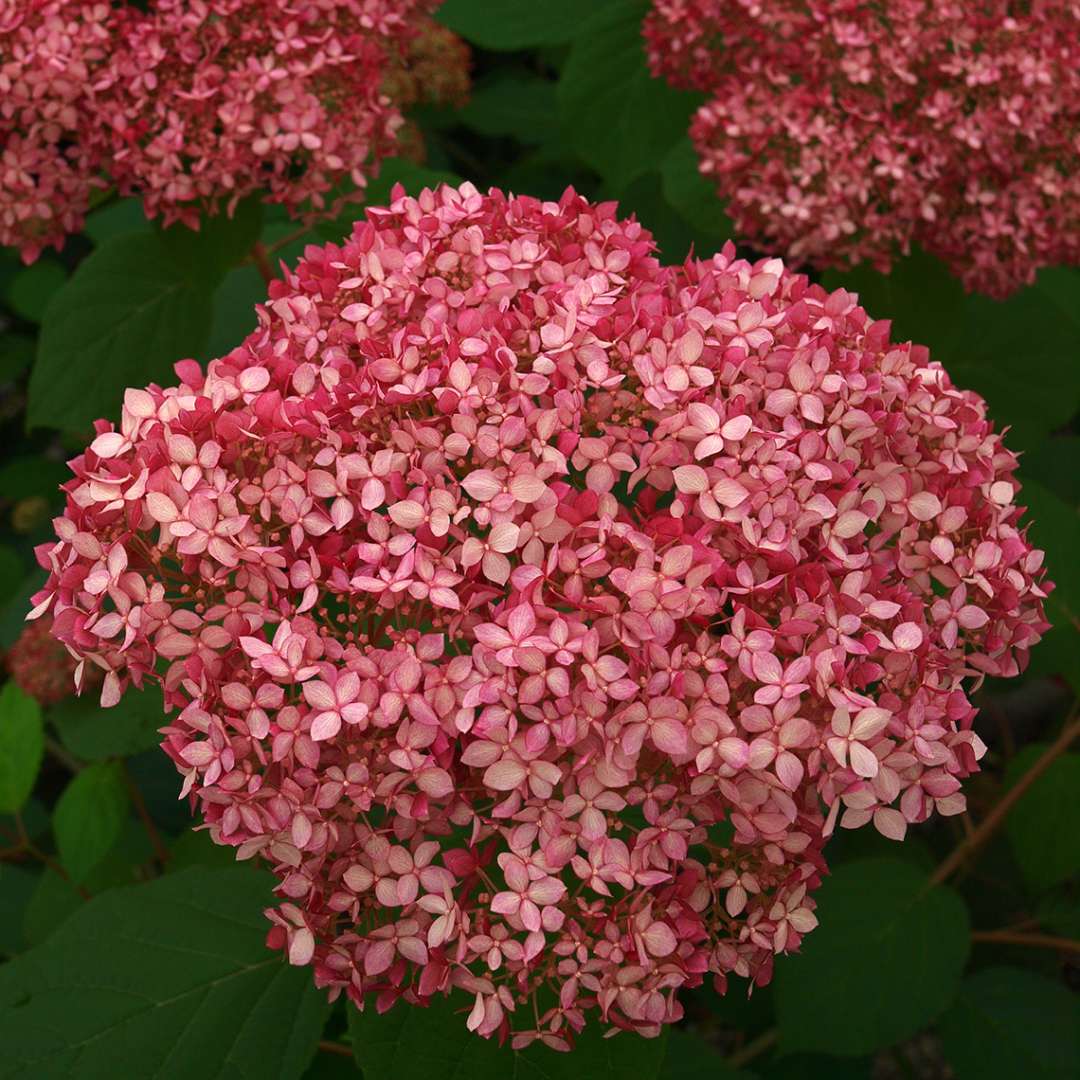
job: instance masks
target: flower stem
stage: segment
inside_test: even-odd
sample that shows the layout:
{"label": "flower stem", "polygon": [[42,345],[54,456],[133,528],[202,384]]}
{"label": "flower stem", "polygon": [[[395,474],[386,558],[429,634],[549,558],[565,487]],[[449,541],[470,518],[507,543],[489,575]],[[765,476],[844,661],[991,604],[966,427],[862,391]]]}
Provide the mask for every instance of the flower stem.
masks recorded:
{"label": "flower stem", "polygon": [[772,1048],[779,1038],[779,1030],[772,1027],[746,1044],[739,1050],[729,1056],[727,1060],[729,1065],[735,1070],[747,1064]]}
{"label": "flower stem", "polygon": [[268,284],[274,280],[276,275],[270,262],[268,250],[261,242],[257,241],[253,246],[251,250],[251,259],[266,283]]}
{"label": "flower stem", "polygon": [[124,762],[122,766],[124,779],[133,805],[140,820],[144,827],[158,862],[164,867],[171,859],[172,855],[160,834],[149,813],[141,792]]}
{"label": "flower stem", "polygon": [[1080,941],[1068,938],[1034,933],[1022,933],[1004,929],[992,931],[972,931],[971,940],[977,943],[992,943],[1042,948],[1080,953]]}
{"label": "flower stem", "polygon": [[321,1040],[318,1044],[318,1049],[324,1052],[352,1058],[353,1054],[352,1048],[345,1044],[328,1040]]}

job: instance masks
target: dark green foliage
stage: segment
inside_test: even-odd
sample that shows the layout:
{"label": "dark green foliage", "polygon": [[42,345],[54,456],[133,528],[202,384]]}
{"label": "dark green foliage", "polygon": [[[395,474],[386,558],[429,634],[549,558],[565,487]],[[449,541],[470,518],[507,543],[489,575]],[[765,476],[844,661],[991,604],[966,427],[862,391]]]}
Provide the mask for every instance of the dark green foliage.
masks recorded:
{"label": "dark green foliage", "polygon": [[[537,1045],[519,1053],[467,1033],[464,1021],[473,1001],[461,992],[424,1010],[400,1004],[385,1015],[339,1003],[331,1010],[306,969],[294,970],[264,945],[273,880],[195,831],[174,764],[157,748],[164,717],[160,690],[131,691],[106,713],[93,690],[43,710],[7,678],[0,699],[0,1078],[309,1080],[838,1080],[1069,1080],[1080,1075],[1077,939],[1080,935],[1080,754],[1061,755],[1019,801],[990,840],[939,886],[931,878],[967,832],[958,817],[913,827],[900,847],[868,828],[838,832],[825,851],[832,872],[817,895],[819,925],[798,954],[779,958],[772,984],[753,989],[734,976],[725,996],[706,983],[681,995],[687,1018],[658,1041],[624,1033],[607,1040],[594,1022],[569,1056]],[[307,244],[345,241],[364,203],[307,229],[254,198],[194,231],[147,222],[138,201],[103,194],[82,235],[27,269],[12,252],[0,251],[0,525],[0,650],[19,638],[30,597],[45,580],[32,549],[50,539],[69,459],[83,449],[95,418],[118,418],[124,387],[172,381],[175,361],[223,356],[255,328],[269,273],[296,262]],[[409,117],[421,129],[428,161],[387,160],[366,192],[369,204],[386,203],[396,182],[410,192],[445,181],[557,199],[569,184],[594,200],[616,199],[652,231],[664,262],[710,256],[735,235],[710,181],[701,176],[686,129],[701,100],[650,78],[638,29],[649,0],[446,0],[437,15],[474,49],[472,101],[461,110],[425,106]],[[1055,267],[1004,303],[966,294],[935,260],[915,251],[886,276],[866,267],[810,276],[828,287],[853,290],[873,317],[892,320],[894,338],[926,344],[957,385],[979,392],[1021,459],[1022,497],[1056,586],[1047,603],[1053,627],[1022,679],[983,687],[977,729],[990,747],[980,775],[967,781],[971,828],[978,826],[1056,738],[1080,683],[1080,427],[1080,269]]]}

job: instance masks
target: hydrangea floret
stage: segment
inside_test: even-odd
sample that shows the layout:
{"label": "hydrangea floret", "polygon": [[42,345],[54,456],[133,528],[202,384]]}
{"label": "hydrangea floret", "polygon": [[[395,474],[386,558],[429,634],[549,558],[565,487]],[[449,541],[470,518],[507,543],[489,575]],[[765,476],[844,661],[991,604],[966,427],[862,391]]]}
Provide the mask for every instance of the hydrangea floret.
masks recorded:
{"label": "hydrangea floret", "polygon": [[[201,213],[231,212],[240,199],[256,193],[305,221],[338,213],[345,201],[359,199],[382,158],[396,151],[402,108],[423,95],[415,82],[430,82],[442,101],[462,95],[467,87],[468,50],[428,18],[438,0],[155,0],[143,5],[70,0],[0,0],[0,244],[18,247],[27,263],[81,229],[93,189],[114,188],[120,195],[141,197],[146,215],[198,228]],[[434,78],[429,51],[440,44],[451,51],[452,61]]]}
{"label": "hydrangea floret", "polygon": [[914,244],[945,261],[968,287],[1000,298],[1033,281],[1040,266],[1080,263],[1080,7],[1072,0],[1038,0],[1030,4],[859,0],[655,0],[644,29],[653,72],[710,96],[690,126],[703,173],[715,183],[740,234],[769,250],[780,250],[796,261],[843,267],[868,260],[883,271]]}
{"label": "hydrangea floret", "polygon": [[95,76],[110,54],[110,4],[93,0],[0,0],[0,244],[19,248],[27,262],[35,260],[46,246],[61,246],[65,237],[80,228],[94,188],[104,186],[98,178],[101,148],[90,135],[94,129],[90,120]]}
{"label": "hydrangea floret", "polygon": [[482,1036],[568,1048],[587,1021],[652,1036],[681,1015],[677,990],[734,976],[766,984],[775,959],[812,931],[827,836],[868,823],[899,841],[909,825],[964,809],[961,785],[984,753],[967,690],[985,676],[1015,675],[1045,628],[1043,557],[1024,537],[1015,468],[978,395],[957,389],[924,347],[898,342],[845,291],[827,292],[775,259],[741,260],[730,243],[714,258],[661,267],[647,229],[568,190],[557,203],[461,185],[407,197],[400,186],[340,244],[313,247],[273,285],[251,337],[207,367],[179,362],[177,386],[127,390],[118,427],[104,421],[73,469],[55,539],[37,550],[50,579],[33,602],[85,667],[102,669],[105,706],[131,687],[159,680],[171,711],[162,742],[215,841],[268,864],[279,880],[269,940],[334,994],[383,1010],[400,1001],[422,1005],[456,987],[468,996],[461,1022]]}

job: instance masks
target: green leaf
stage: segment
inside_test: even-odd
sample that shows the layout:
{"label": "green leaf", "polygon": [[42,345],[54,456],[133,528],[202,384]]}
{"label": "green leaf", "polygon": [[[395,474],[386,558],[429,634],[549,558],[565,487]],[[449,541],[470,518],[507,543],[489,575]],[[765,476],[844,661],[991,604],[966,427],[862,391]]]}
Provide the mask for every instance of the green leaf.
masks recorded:
{"label": "green leaf", "polygon": [[44,749],[44,733],[40,707],[34,699],[23,693],[13,681],[9,680],[0,691],[0,813],[13,813],[20,810],[32,791],[39,771]]}
{"label": "green leaf", "polygon": [[40,455],[14,457],[0,466],[0,493],[6,499],[17,501],[31,496],[40,495],[55,499],[59,496],[58,486],[72,478],[72,473],[65,463],[51,460]]}
{"label": "green leaf", "polygon": [[957,1080],[1072,1080],[1080,1074],[1080,1000],[1064,986],[1027,970],[1001,967],[983,970],[964,980],[958,1000],[938,1024],[943,1050]]}
{"label": "green leaf", "polygon": [[67,272],[60,262],[51,258],[42,258],[32,265],[21,270],[16,274],[7,289],[6,298],[9,305],[16,314],[29,322],[40,323],[50,299],[57,290],[62,287],[67,278]]}
{"label": "green leaf", "polygon": [[238,204],[231,215],[224,212],[202,218],[196,231],[178,223],[160,231],[159,235],[174,261],[192,275],[209,275],[215,285],[223,279],[229,270],[247,258],[255,242],[259,239],[263,221],[263,206],[256,196],[251,196]]}
{"label": "green leaf", "polygon": [[35,344],[33,338],[28,335],[21,335],[6,331],[0,339],[0,384],[14,382],[33,362]]}
{"label": "green leaf", "polygon": [[196,354],[205,342],[211,325],[215,277],[179,260],[157,233],[133,234],[112,238],[85,259],[48,306],[29,389],[28,424],[69,429],[84,427],[101,416],[118,416],[124,388],[168,379],[174,362]]}
{"label": "green leaf", "polygon": [[54,832],[62,864],[75,882],[81,882],[108,853],[120,836],[127,814],[129,800],[121,763],[94,763],[78,773],[66,787],[55,808],[53,818]]}
{"label": "green leaf", "polygon": [[471,0],[445,0],[436,14],[438,21],[474,44],[493,50],[516,50],[533,46],[557,44],[570,41],[578,31],[582,16],[582,5],[579,0]]}
{"label": "green leaf", "polygon": [[102,894],[81,907],[43,944],[0,968],[0,1078],[32,1077],[36,1080],[97,1080],[102,1077],[154,1077],[158,1080],[299,1079],[314,1054],[326,1014],[325,992],[313,988],[310,968],[291,969],[279,953],[265,949],[266,921],[260,911],[271,898],[270,878],[245,867],[219,871],[195,869]]}
{"label": "green leaf", "polygon": [[469,103],[455,113],[456,119],[471,129],[489,137],[512,137],[525,144],[541,144],[557,135],[556,110],[556,87],[553,82],[524,70],[515,70],[511,72],[500,72],[473,87]]}
{"label": "green leaf", "polygon": [[[1005,822],[1005,828],[1016,862],[1030,887],[1038,893],[1065,881],[1080,870],[1080,753],[1062,755],[1039,777],[1011,810]],[[1028,746],[1009,763],[1005,779],[1009,786],[1015,784],[1047,748],[1037,744]]]}
{"label": "green leaf", "polygon": [[648,0],[624,0],[598,8],[578,31],[558,86],[558,98],[564,130],[570,134],[578,154],[601,174],[615,193],[660,162],[687,130],[690,116],[701,100],[700,96],[673,90],[665,81],[653,78],[647,66],[641,30],[642,20],[649,7]]}
{"label": "green leaf", "polygon": [[[687,135],[674,145],[662,163],[661,170],[665,198],[694,229],[713,240],[713,250],[717,250],[729,239],[734,239],[734,228],[726,214],[713,184],[700,173],[697,154]],[[699,258],[709,255],[712,251],[698,251]]]}
{"label": "green leaf", "polygon": [[214,312],[213,323],[209,339],[203,351],[204,358],[208,360],[223,356],[240,344],[258,326],[255,305],[267,299],[267,286],[257,269],[252,266],[241,266],[229,271],[215,293],[213,302]]}
{"label": "green leaf", "polygon": [[65,747],[78,757],[88,761],[98,761],[114,757],[130,756],[158,745],[162,741],[157,729],[167,724],[160,688],[152,684],[143,690],[129,689],[115,706],[105,709],[100,706],[96,693],[88,693],[79,698],[70,697],[49,710],[48,719],[54,725]]}
{"label": "green leaf", "polygon": [[571,1053],[560,1053],[537,1044],[520,1053],[469,1032],[465,1024],[473,999],[462,993],[454,993],[450,999],[436,998],[427,1009],[400,1003],[380,1017],[371,1001],[363,1012],[349,1008],[349,1029],[356,1057],[366,1080],[432,1080],[451,1076],[479,1080],[621,1080],[632,1075],[635,1080],[653,1080],[659,1076],[664,1054],[664,1039],[644,1039],[632,1033],[623,1033],[605,1040],[600,1023],[589,1023]]}
{"label": "green leaf", "polygon": [[820,926],[805,938],[800,955],[783,958],[776,970],[777,1010],[783,1051],[811,1051],[854,1056],[893,1044],[914,1034],[947,1007],[954,997],[969,950],[969,928],[966,907],[953,890],[929,884],[927,876],[909,863],[891,859],[869,859],[839,866],[818,892]]}
{"label": "green leaf", "polygon": [[116,201],[89,214],[86,220],[83,231],[98,246],[115,237],[123,234],[149,231],[152,226],[145,216],[141,201],[136,198],[127,198]]}
{"label": "green leaf", "polygon": [[39,875],[21,866],[6,864],[0,867],[0,954],[11,956],[21,951],[24,945],[22,929],[25,911],[37,885]]}
{"label": "green leaf", "polygon": [[732,1067],[718,1050],[700,1036],[684,1032],[675,1027],[668,1035],[665,1055],[659,1080],[740,1080],[752,1080],[750,1073]]}

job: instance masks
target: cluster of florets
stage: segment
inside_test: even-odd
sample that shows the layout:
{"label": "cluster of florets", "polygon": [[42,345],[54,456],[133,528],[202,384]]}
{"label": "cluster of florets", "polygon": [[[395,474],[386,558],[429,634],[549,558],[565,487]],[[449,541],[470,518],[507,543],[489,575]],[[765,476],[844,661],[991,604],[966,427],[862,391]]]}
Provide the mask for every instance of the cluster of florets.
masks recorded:
{"label": "cluster of florets", "polygon": [[737,227],[748,240],[820,266],[846,266],[866,260],[884,270],[914,243],[944,260],[968,287],[1000,297],[1033,280],[1039,266],[1080,263],[1080,6],[1073,0],[1036,0],[1030,4],[859,0],[655,0],[644,29],[654,72],[710,95],[690,128],[704,174],[714,180]]}
{"label": "cluster of florets", "polygon": [[83,137],[92,101],[91,84],[95,74],[109,55],[109,3],[87,0],[0,0],[0,244],[18,247],[29,262],[36,258],[45,246],[60,246],[66,236],[80,227],[100,170],[100,146]]}
{"label": "cluster of florets", "polygon": [[[414,24],[415,33],[410,37],[400,61],[390,67],[383,79],[382,89],[402,110],[417,105],[462,108],[467,104],[470,96],[472,55],[469,46],[464,40],[430,17],[419,17]],[[422,131],[414,121],[406,120],[397,131],[396,155],[418,162],[424,162],[428,155]]]}
{"label": "cluster of florets", "polygon": [[[51,619],[46,618],[27,624],[4,658],[5,665],[12,678],[22,691],[43,706],[53,705],[73,695],[75,690],[74,679],[77,662],[70,652],[51,633]],[[93,668],[85,671],[83,681],[89,680],[88,685],[101,684],[101,671]]]}
{"label": "cluster of florets", "polygon": [[405,49],[435,0],[154,0],[145,8],[79,0],[0,0],[0,243],[19,246],[27,262],[81,227],[92,186],[114,185],[122,194],[142,197],[147,215],[197,226],[201,212],[230,211],[239,199],[256,192],[303,218],[337,211],[343,199],[360,197],[368,175],[393,148],[402,119],[398,104],[382,90],[388,71],[405,63]]}
{"label": "cluster of florets", "polygon": [[172,716],[163,739],[215,841],[266,861],[280,880],[270,939],[335,993],[422,1004],[456,986],[471,996],[470,1030],[566,1048],[592,1012],[607,1026],[651,1033],[680,1016],[677,989],[735,974],[766,983],[776,954],[795,949],[816,923],[812,893],[825,869],[821,850],[832,829],[872,823],[892,839],[931,814],[961,811],[960,783],[983,754],[963,680],[1013,675],[1044,628],[1041,559],[1020,528],[1015,465],[976,394],[956,389],[923,347],[890,343],[888,323],[872,321],[849,292],[828,293],[772,258],[749,264],[729,245],[712,259],[661,268],[646,229],[568,191],[557,204],[462,185],[371,208],[344,244],[310,248],[259,309],[260,328],[208,368],[178,363],[179,386],[127,390],[118,428],[104,422],[74,467],[55,541],[37,550],[50,575],[32,614],[51,613],[57,637],[104,673],[103,704],[115,703],[128,684],[160,679]]}

